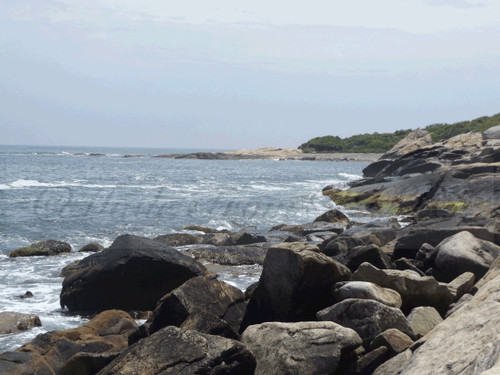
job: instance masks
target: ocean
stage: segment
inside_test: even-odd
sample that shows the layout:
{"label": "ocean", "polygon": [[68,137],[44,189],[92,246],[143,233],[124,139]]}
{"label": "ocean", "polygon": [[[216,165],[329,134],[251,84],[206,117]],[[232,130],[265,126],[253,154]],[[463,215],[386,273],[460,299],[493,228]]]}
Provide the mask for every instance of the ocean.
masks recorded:
{"label": "ocean", "polygon": [[[117,236],[128,233],[151,238],[164,234],[182,232],[185,225],[198,225],[236,231],[252,226],[265,232],[278,223],[297,224],[309,222],[336,205],[320,193],[327,184],[345,188],[348,182],[360,178],[366,162],[328,162],[306,161],[250,160],[229,161],[156,158],[152,156],[163,154],[196,152],[201,150],[80,147],[0,146],[0,311],[12,311],[38,314],[43,326],[16,335],[0,335],[0,352],[15,349],[40,333],[52,330],[73,328],[87,322],[87,317],[69,314],[60,308],[59,301],[62,279],[59,275],[63,266],[89,255],[76,252],[80,247],[94,240],[108,247]],[[9,251],[47,238],[68,242],[74,250],[69,254],[47,257],[8,258]],[[234,267],[218,267],[219,277],[243,290],[258,279],[261,269],[258,265]],[[368,213],[353,211],[343,211],[360,222],[370,220]],[[24,300],[18,297],[30,290],[35,296]]]}

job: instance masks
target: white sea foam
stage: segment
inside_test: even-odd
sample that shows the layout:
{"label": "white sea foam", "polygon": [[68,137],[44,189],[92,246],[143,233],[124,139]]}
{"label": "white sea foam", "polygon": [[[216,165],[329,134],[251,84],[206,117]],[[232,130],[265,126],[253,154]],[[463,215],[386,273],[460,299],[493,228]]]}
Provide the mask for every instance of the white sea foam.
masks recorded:
{"label": "white sea foam", "polygon": [[346,173],[340,172],[342,173],[338,173],[339,176],[344,177],[350,180],[354,180],[362,178],[362,176],[360,175],[358,175]]}

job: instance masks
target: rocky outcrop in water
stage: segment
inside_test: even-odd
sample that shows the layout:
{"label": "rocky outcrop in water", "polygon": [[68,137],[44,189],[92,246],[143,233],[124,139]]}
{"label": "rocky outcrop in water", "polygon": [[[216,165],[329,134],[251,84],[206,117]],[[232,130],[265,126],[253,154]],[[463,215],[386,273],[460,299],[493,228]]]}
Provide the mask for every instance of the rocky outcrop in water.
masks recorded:
{"label": "rocky outcrop in water", "polygon": [[13,257],[41,256],[51,256],[71,252],[71,247],[68,243],[60,241],[52,240],[47,240],[39,242],[14,250],[8,256]]}
{"label": "rocky outcrop in water", "polygon": [[38,327],[42,325],[40,319],[37,315],[33,314],[28,314],[12,312],[0,312],[0,334],[11,334],[16,333],[30,329],[34,327]]}

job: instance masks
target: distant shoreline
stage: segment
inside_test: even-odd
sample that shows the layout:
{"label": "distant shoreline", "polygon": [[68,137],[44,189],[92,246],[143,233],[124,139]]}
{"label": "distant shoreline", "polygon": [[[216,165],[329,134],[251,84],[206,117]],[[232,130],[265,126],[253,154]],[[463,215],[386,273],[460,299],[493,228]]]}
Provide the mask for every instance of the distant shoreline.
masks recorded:
{"label": "distant shoreline", "polygon": [[314,161],[359,161],[372,162],[378,160],[382,154],[378,153],[304,153],[299,149],[285,149],[268,147],[266,148],[220,152],[198,152],[186,154],[172,154],[156,155],[152,157],[159,158],[186,159],[211,160],[291,160]]}

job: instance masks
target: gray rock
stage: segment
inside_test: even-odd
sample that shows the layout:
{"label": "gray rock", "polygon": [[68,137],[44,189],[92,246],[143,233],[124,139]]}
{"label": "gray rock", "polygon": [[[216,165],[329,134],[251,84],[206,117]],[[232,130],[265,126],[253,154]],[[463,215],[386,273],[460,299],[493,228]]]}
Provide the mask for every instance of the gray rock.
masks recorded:
{"label": "gray rock", "polygon": [[442,241],[436,248],[436,257],[434,262],[436,266],[444,275],[450,281],[465,272],[471,272],[475,274],[476,279],[480,279],[487,271],[492,263],[500,254],[500,247],[488,241],[480,240],[468,231],[462,231]]}
{"label": "gray rock", "polygon": [[[227,337],[237,338],[239,330],[246,308],[245,295],[238,289],[213,277],[199,276],[189,280],[163,297],[155,308],[150,328],[151,333],[170,325],[177,326],[184,330],[195,329],[201,333],[214,334],[222,334]],[[208,320],[217,324],[206,324]]]}
{"label": "gray rock", "polygon": [[350,298],[369,299],[377,301],[391,307],[401,308],[402,300],[398,292],[388,288],[384,288],[370,282],[362,281],[351,281],[345,283],[337,289],[335,289],[334,295],[337,300],[340,301]]}
{"label": "gray rock", "polygon": [[[409,362],[411,358],[411,350],[407,349],[384,363],[380,366],[376,368],[372,375],[397,375],[401,374],[405,367]],[[433,372],[428,374],[434,374]]]}
{"label": "gray rock", "polygon": [[340,211],[336,209],[332,209],[317,217],[314,221],[317,222],[328,222],[333,223],[341,221],[349,221],[348,217],[343,213]]}
{"label": "gray rock", "polygon": [[58,255],[64,253],[71,252],[71,247],[68,243],[54,240],[47,240],[39,242],[14,250],[8,256],[13,257],[38,256],[49,256]]}
{"label": "gray rock", "polygon": [[361,299],[347,299],[332,306],[322,310],[317,313],[318,320],[332,321],[346,327],[354,329],[362,339],[365,345],[369,344],[378,334],[390,328],[396,328],[410,336],[414,337],[415,335],[404,315],[399,309],[390,307],[377,301]]}
{"label": "gray rock", "polygon": [[103,250],[104,248],[103,246],[96,242],[92,242],[85,245],[78,250],[78,252],[98,252]]}
{"label": "gray rock", "polygon": [[388,348],[391,355],[396,355],[410,347],[414,342],[409,336],[395,328],[390,328],[377,335],[370,344],[371,351],[377,348],[383,346]]}
{"label": "gray rock", "polygon": [[173,233],[159,236],[154,239],[163,243],[168,246],[181,246],[197,244],[201,243],[202,239],[200,236],[184,233]]}
{"label": "gray rock", "polygon": [[443,315],[454,300],[455,296],[449,289],[447,284],[436,281],[434,277],[428,276],[423,277],[414,271],[406,270],[381,270],[368,263],[363,263],[353,275],[351,280],[365,281],[369,281],[386,288],[392,289],[398,292],[401,296],[403,302],[402,309],[409,312],[412,308],[420,306],[433,306]]}
{"label": "gray rock", "polygon": [[233,246],[224,246],[202,245],[183,251],[183,253],[192,257],[195,259],[207,261],[218,264],[236,266],[240,265],[263,264],[267,251],[271,244],[264,243],[264,244],[255,245]]}
{"label": "gray rock", "polygon": [[408,316],[407,319],[411,326],[413,330],[417,335],[424,336],[429,332],[437,325],[443,321],[442,317],[440,315],[437,310],[432,307],[427,306],[415,307]]}
{"label": "gray rock", "polygon": [[194,331],[183,331],[176,327],[169,326],[138,342],[127,349],[108,365],[100,371],[98,375],[106,375],[117,374],[124,375],[189,374],[221,374],[248,375],[253,374],[256,366],[254,355],[241,342],[221,337],[204,334]]}
{"label": "gray rock", "polygon": [[305,243],[283,243],[269,249],[264,262],[262,274],[258,285],[250,299],[242,326],[242,330],[250,325],[270,321],[282,321],[287,322],[305,320],[315,320],[315,312],[333,303],[333,287],[336,282],[350,279],[351,273],[349,269],[325,255],[318,252],[319,250],[316,246]]}
{"label": "gray rock", "polygon": [[34,327],[38,327],[42,325],[40,319],[37,315],[33,314],[27,314],[12,312],[0,312],[0,334],[10,334],[28,330]]}
{"label": "gray rock", "polygon": [[66,362],[62,366],[57,375],[87,375],[96,374],[118,356],[120,352],[91,353],[87,352],[79,352],[72,357]]}
{"label": "gray rock", "polygon": [[158,241],[130,235],[125,235],[117,238],[110,247],[81,260],[68,271],[64,280],[60,297],[61,306],[67,306],[70,311],[102,311],[114,308],[119,308],[125,310],[153,310],[158,300],[164,295],[191,278],[206,273],[206,268],[201,264]]}
{"label": "gray rock", "polygon": [[242,335],[242,342],[254,353],[257,363],[255,375],[293,374],[315,375],[335,373],[343,355],[361,345],[361,339],[355,331],[341,326],[332,322],[309,322],[289,323],[269,322],[248,327]]}
{"label": "gray rock", "polygon": [[367,353],[360,358],[354,363],[350,366],[347,372],[348,375],[361,375],[370,374],[379,366],[386,361],[389,357],[389,352],[388,348],[384,346],[381,346]]}
{"label": "gray rock", "polygon": [[483,132],[483,137],[488,140],[493,139],[500,139],[500,125],[496,125],[496,126],[491,127]]}
{"label": "gray rock", "polygon": [[489,371],[495,373],[500,365],[500,315],[498,311],[500,307],[500,261],[497,260],[490,270],[477,285],[478,290],[472,298],[426,335],[426,341],[411,353],[406,363],[400,363],[398,369],[393,371],[383,371],[378,368],[375,374],[390,375],[394,374],[409,375],[432,374],[438,375],[445,374],[481,374]]}
{"label": "gray rock", "polygon": [[469,292],[474,285],[475,277],[473,273],[469,272],[465,272],[457,277],[449,283],[448,282],[448,287],[455,296],[455,301],[461,298],[464,294]]}

